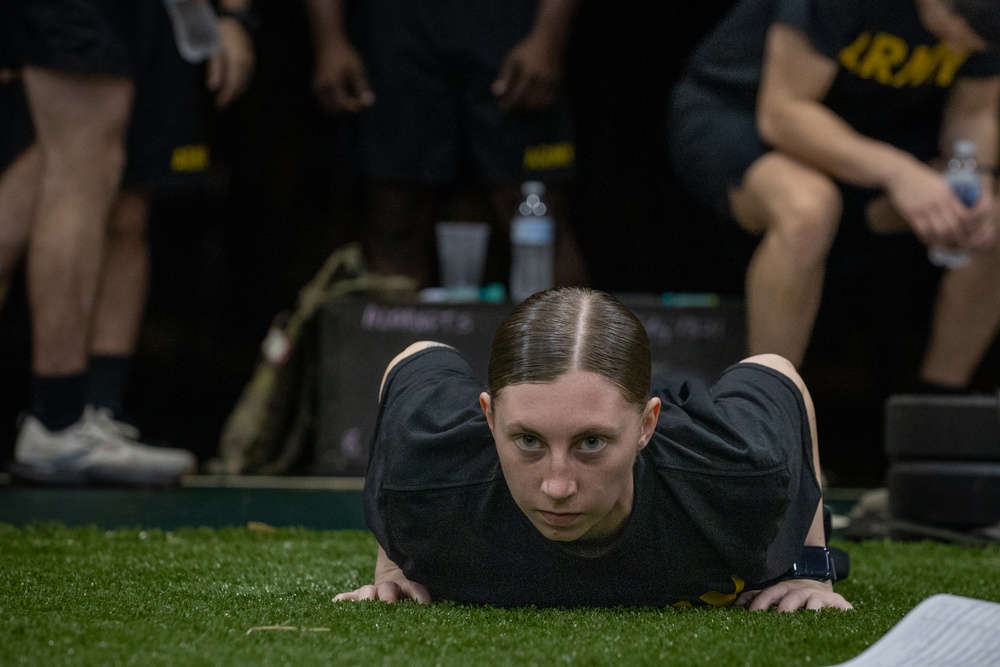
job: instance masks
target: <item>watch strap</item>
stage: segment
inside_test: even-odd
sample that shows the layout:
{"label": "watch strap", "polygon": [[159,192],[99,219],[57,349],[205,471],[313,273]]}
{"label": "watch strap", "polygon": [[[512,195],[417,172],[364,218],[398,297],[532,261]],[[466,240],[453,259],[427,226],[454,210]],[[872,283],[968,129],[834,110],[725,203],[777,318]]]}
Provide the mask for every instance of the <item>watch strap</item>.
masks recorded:
{"label": "watch strap", "polygon": [[788,576],[794,579],[810,579],[820,581],[833,581],[837,580],[836,570],[834,561],[828,548],[819,546],[804,546],[800,555],[789,571]]}

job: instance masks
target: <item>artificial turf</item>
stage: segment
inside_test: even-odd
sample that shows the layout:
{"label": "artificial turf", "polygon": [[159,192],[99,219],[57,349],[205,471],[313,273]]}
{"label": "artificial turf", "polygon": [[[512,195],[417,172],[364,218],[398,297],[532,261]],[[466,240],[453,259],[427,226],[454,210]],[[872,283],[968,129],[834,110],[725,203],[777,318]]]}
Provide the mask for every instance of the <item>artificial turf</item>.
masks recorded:
{"label": "artificial turf", "polygon": [[836,587],[857,608],[851,612],[752,613],[741,609],[495,609],[440,603],[425,607],[410,603],[331,603],[332,595],[371,581],[375,541],[364,531],[316,531],[301,529],[182,529],[174,532],[65,527],[54,523],[18,528],[0,523],[0,665],[520,665],[832,665],[852,658],[883,635],[922,599],[943,592],[1000,602],[1000,546],[972,547],[926,542],[835,542],[852,554],[852,575]]}

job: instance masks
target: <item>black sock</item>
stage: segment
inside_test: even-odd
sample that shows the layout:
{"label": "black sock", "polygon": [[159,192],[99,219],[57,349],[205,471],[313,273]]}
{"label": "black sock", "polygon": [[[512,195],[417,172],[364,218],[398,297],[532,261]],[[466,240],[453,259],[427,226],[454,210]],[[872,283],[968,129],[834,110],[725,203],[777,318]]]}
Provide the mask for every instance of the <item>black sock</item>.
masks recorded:
{"label": "black sock", "polygon": [[124,395],[132,358],[128,356],[97,355],[90,357],[86,378],[85,399],[88,404],[109,409],[115,417],[120,417],[123,411]]}
{"label": "black sock", "polygon": [[84,392],[85,375],[82,373],[65,376],[43,376],[31,374],[31,412],[49,431],[59,431],[80,420],[85,404]]}

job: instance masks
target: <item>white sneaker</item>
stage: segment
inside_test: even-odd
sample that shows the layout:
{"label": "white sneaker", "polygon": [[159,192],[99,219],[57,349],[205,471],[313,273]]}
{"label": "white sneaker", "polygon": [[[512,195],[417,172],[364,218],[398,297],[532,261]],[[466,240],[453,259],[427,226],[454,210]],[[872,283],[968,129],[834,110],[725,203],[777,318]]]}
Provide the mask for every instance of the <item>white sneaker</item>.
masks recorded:
{"label": "white sneaker", "polygon": [[102,428],[127,440],[138,442],[140,441],[140,433],[139,429],[132,425],[116,419],[110,409],[106,407],[99,407],[88,405],[85,409],[84,415],[89,415],[94,423]]}
{"label": "white sneaker", "polygon": [[34,482],[80,485],[90,483],[144,485],[160,485],[173,482],[196,469],[196,457],[190,452],[182,449],[151,446],[135,442],[131,436],[139,434],[133,427],[113,419],[109,413],[88,406],[79,421],[60,431],[49,431],[34,417],[26,415],[17,437],[11,474]]}

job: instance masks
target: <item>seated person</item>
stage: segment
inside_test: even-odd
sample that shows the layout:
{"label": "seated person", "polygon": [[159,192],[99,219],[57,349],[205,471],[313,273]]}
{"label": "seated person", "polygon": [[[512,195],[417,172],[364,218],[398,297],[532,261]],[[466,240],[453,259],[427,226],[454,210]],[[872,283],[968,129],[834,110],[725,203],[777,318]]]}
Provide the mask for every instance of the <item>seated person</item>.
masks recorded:
{"label": "seated person", "polygon": [[[957,393],[966,391],[1000,327],[1000,248],[993,172],[1000,149],[1000,4],[992,0],[739,0],[726,18],[695,48],[684,74],[673,90],[669,124],[669,151],[677,176],[694,198],[720,221],[744,268],[749,353],[774,352],[802,368],[822,301],[831,255],[840,254],[854,262],[864,257],[856,250],[872,234],[911,233],[936,256],[943,250],[957,252],[968,264],[942,270],[928,340],[919,370],[919,392]],[[973,143],[982,169],[980,198],[970,207],[958,197],[940,171],[958,139]]]}

